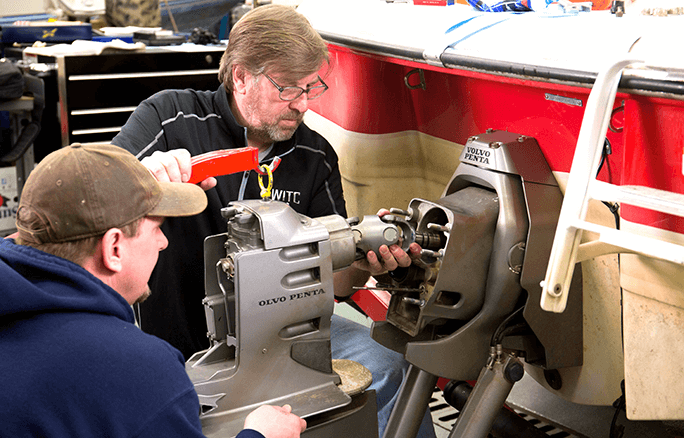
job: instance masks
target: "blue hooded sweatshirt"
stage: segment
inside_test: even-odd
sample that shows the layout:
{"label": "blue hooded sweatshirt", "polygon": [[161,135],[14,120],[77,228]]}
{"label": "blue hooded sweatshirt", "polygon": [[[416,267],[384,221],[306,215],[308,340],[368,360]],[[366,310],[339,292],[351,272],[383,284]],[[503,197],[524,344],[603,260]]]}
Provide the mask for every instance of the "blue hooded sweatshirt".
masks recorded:
{"label": "blue hooded sweatshirt", "polygon": [[[0,437],[186,437],[202,437],[198,397],[185,371],[184,360],[180,352],[164,341],[143,332],[134,325],[134,317],[131,307],[118,293],[76,264],[29,247],[14,244],[13,240],[0,238]],[[239,434],[240,438],[263,437],[258,431],[246,430]]]}

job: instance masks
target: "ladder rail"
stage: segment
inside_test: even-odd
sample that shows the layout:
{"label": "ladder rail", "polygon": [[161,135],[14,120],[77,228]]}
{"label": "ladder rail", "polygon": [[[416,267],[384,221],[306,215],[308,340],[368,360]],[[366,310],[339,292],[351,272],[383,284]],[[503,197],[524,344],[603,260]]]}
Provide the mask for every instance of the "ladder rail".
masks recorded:
{"label": "ladder rail", "polygon": [[618,186],[601,181],[595,180],[592,184],[590,191],[591,198],[603,201],[610,201],[638,206],[661,212],[679,216],[684,216],[684,196],[683,194],[642,186],[626,185],[628,186]]}
{"label": "ladder rail", "polygon": [[618,230],[608,227],[588,222],[581,221],[576,224],[576,228],[599,234],[599,241],[618,247],[629,252],[638,253],[653,258],[667,261],[679,264],[684,264],[684,246],[658,239]]}
{"label": "ladder rail", "polygon": [[587,212],[590,187],[598,167],[622,71],[628,66],[644,62],[632,56],[628,55],[609,64],[599,73],[589,96],[578,139],[562,205],[545,278],[541,284],[542,288],[541,305],[542,309],[558,313],[563,312],[567,303],[568,293],[578,253],[578,248],[582,235],[582,229],[577,227],[579,221],[584,221]]}

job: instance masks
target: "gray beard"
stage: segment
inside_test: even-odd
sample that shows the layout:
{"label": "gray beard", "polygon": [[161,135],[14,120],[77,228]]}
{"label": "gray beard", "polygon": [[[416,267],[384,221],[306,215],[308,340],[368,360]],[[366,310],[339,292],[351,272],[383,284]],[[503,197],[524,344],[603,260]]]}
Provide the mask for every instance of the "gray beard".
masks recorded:
{"label": "gray beard", "polygon": [[284,130],[278,127],[277,123],[275,124],[269,124],[263,125],[257,128],[254,127],[250,128],[251,134],[265,143],[279,142],[289,140],[293,135],[297,128],[290,130]]}

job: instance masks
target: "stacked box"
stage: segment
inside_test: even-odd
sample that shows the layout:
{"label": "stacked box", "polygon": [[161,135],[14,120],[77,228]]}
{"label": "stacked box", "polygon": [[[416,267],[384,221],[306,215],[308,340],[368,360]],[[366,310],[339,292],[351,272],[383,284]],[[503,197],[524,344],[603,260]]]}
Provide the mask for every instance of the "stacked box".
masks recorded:
{"label": "stacked box", "polygon": [[9,167],[0,167],[0,235],[5,235],[14,232],[15,228],[15,223],[16,213],[18,206],[18,201],[16,177],[16,168],[13,166]]}

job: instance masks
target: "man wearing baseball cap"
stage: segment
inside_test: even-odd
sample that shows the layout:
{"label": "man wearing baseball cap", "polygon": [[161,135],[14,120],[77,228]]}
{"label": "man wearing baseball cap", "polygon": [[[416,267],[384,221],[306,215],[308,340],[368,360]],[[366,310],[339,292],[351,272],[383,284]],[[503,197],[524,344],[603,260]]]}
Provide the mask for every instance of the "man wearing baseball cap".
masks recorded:
{"label": "man wearing baseball cap", "polygon": [[[160,182],[129,152],[111,145],[83,145],[75,144],[47,155],[31,173],[23,189],[16,220],[17,239],[0,239],[0,423],[0,437],[34,436],[51,437],[200,437],[199,402],[193,386],[186,373],[182,354],[164,341],[144,333],[135,326],[131,305],[149,296],[148,280],[159,254],[169,244],[160,227],[165,217],[194,215],[205,209],[207,201],[203,190],[191,184]],[[306,426],[305,421],[290,413],[290,407],[262,406],[247,417],[241,437],[287,438],[299,436]]]}

